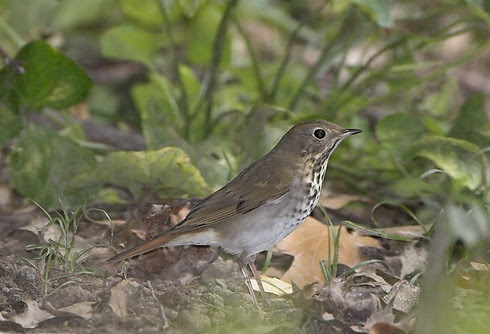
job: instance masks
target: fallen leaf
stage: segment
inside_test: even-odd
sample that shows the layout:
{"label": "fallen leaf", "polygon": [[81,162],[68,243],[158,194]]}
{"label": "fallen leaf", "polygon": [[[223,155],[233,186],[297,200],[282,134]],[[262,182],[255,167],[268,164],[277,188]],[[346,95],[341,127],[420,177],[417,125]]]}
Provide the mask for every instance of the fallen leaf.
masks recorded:
{"label": "fallen leaf", "polygon": [[[286,294],[291,294],[293,291],[292,285],[284,281],[277,278],[264,275],[260,276],[265,292],[274,294],[277,296],[282,296]],[[251,279],[252,287],[255,291],[260,291],[257,281],[255,279]]]}
{"label": "fallen leaf", "polygon": [[139,288],[140,284],[138,284],[136,280],[132,279],[128,279],[120,282],[111,288],[111,296],[109,301],[109,305],[115,314],[121,317],[128,315],[128,310],[132,302],[130,298],[134,291]]}
{"label": "fallen leaf", "polygon": [[[276,246],[281,251],[295,257],[291,266],[281,279],[285,281],[292,281],[301,288],[308,284],[316,282],[321,283],[325,282],[323,274],[320,265],[320,260],[332,261],[334,250],[334,241],[331,237],[330,227],[309,216],[304,223],[300,225],[297,229]],[[340,229],[339,250],[339,263],[352,267],[361,262],[366,260],[359,250],[360,247],[380,247],[379,241],[374,238],[361,235],[355,231],[348,231],[343,225]],[[339,232],[339,226],[333,226],[334,232]]]}
{"label": "fallen leaf", "polygon": [[327,197],[326,192],[322,192],[320,199],[320,205],[328,209],[335,210],[339,210],[347,205],[352,202],[369,202],[367,199],[359,196],[346,194],[343,194],[335,196]]}
{"label": "fallen leaf", "polygon": [[91,318],[92,317],[93,309],[92,307],[94,303],[93,301],[85,301],[77,303],[76,303],[66,307],[59,309],[59,311],[67,312],[81,317],[87,320]]}
{"label": "fallen leaf", "polygon": [[53,315],[45,311],[40,309],[37,302],[33,300],[29,300],[24,303],[28,306],[25,308],[25,312],[20,313],[8,318],[4,318],[0,312],[0,320],[4,321],[8,320],[19,324],[24,328],[36,328],[40,322],[54,317]]}
{"label": "fallen leaf", "polygon": [[171,221],[173,225],[175,225],[185,218],[190,211],[190,209],[188,205],[187,205],[183,207],[175,214],[171,214]]}

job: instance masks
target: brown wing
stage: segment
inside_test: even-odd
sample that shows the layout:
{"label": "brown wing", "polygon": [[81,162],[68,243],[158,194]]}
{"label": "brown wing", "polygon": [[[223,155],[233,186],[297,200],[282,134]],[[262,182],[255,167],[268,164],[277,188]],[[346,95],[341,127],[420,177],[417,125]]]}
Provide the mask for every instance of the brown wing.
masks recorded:
{"label": "brown wing", "polygon": [[284,160],[280,157],[277,159],[268,155],[269,159],[262,158],[247,168],[228,184],[200,202],[187,216],[180,224],[175,227],[172,231],[179,232],[207,226],[228,220],[236,216],[253,210],[270,201],[272,201],[284,195],[291,189],[294,169],[290,168],[284,168]]}

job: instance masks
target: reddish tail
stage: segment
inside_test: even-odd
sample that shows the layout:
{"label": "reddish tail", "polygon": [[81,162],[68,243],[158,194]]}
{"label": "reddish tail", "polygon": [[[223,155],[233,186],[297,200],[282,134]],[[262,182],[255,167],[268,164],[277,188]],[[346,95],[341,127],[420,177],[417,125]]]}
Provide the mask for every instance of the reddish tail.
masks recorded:
{"label": "reddish tail", "polygon": [[172,234],[170,235],[164,235],[157,237],[142,244],[133,248],[129,249],[110,258],[105,262],[109,263],[113,263],[121,261],[135,256],[149,252],[163,246],[173,239],[177,235]]}

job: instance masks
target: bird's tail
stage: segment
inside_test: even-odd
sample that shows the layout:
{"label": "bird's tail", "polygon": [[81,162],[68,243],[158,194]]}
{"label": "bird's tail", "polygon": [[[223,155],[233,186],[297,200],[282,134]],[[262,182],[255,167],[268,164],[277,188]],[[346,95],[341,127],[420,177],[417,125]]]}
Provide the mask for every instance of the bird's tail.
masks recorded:
{"label": "bird's tail", "polygon": [[169,234],[165,235],[159,236],[140,245],[133,248],[129,249],[110,258],[105,262],[109,263],[113,263],[121,261],[135,256],[149,252],[163,246],[173,239],[177,235],[173,234]]}

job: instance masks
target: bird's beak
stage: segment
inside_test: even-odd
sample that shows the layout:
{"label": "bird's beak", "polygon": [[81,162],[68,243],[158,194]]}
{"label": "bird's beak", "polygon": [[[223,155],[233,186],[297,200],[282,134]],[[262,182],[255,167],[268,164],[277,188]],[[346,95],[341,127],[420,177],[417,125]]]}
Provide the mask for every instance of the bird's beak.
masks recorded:
{"label": "bird's beak", "polygon": [[342,136],[345,137],[361,133],[363,131],[359,129],[344,129]]}

